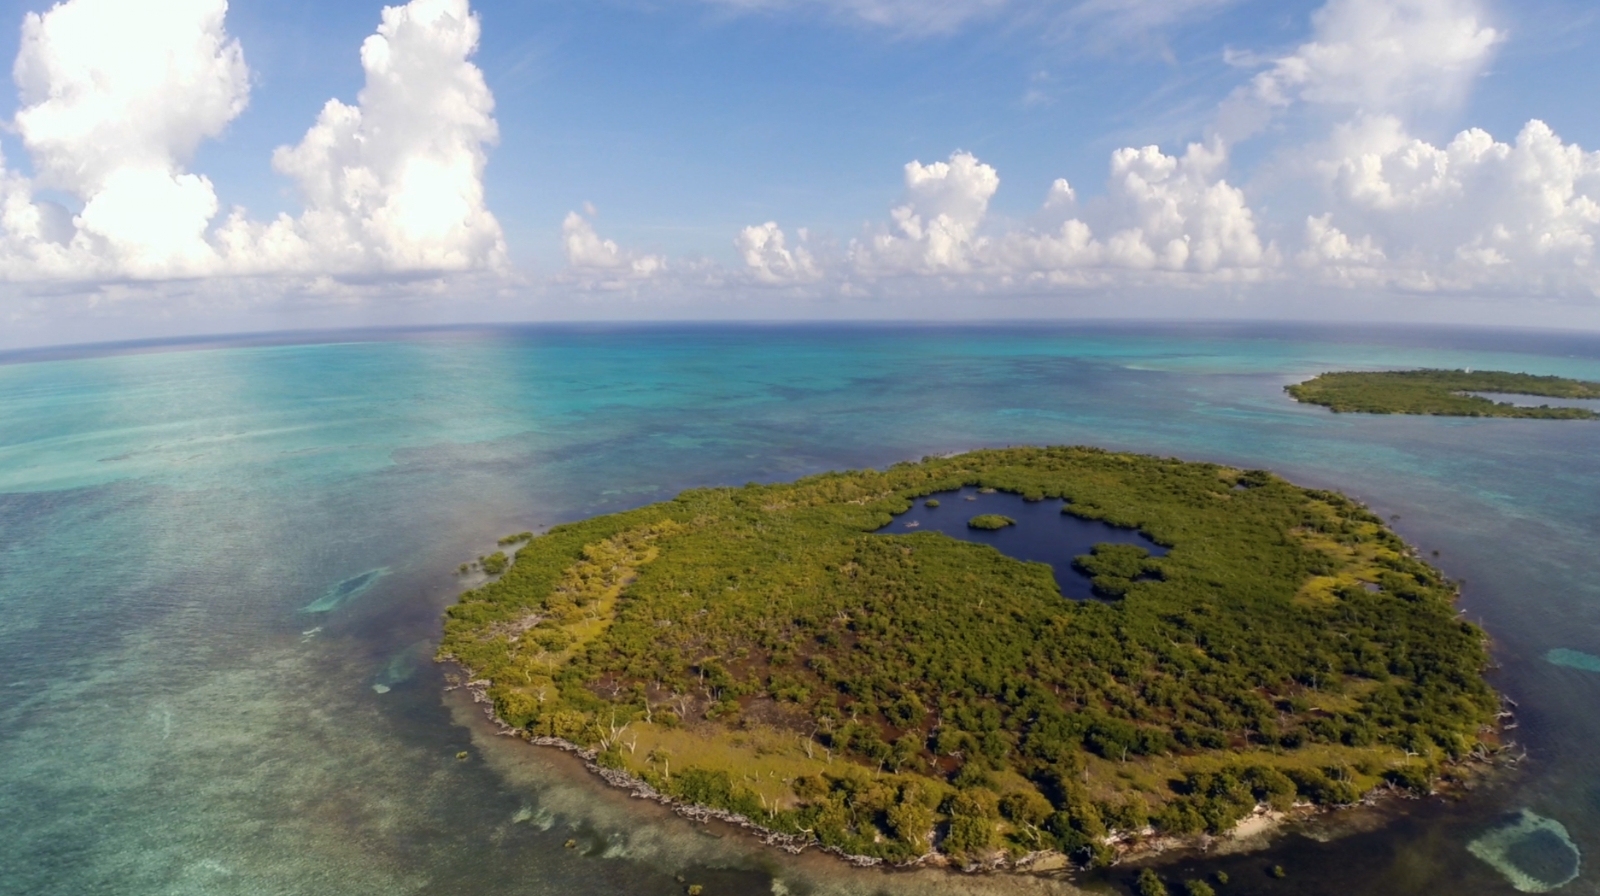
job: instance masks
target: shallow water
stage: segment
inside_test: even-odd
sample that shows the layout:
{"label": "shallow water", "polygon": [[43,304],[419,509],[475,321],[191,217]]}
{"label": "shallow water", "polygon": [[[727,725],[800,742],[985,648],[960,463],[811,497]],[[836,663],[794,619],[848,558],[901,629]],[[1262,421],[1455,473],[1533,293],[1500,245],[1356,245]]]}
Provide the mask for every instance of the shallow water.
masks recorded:
{"label": "shallow water", "polygon": [[[1517,736],[1530,755],[1518,779],[1460,803],[1410,802],[1389,829],[1363,833],[1358,815],[1279,844],[1271,855],[1187,861],[1174,875],[1232,868],[1228,893],[1516,893],[1509,879],[1466,848],[1525,808],[1560,824],[1581,851],[1600,846],[1600,674],[1555,657],[1600,656],[1600,428],[1591,423],[1338,415],[1286,400],[1281,386],[1329,369],[1389,366],[1472,367],[1600,379],[1600,337],[1498,332],[1237,327],[526,327],[520,329],[338,334],[317,344],[258,338],[171,350],[31,352],[0,366],[0,892],[22,894],[683,893],[678,874],[713,893],[1052,892],[1056,883],[848,870],[821,856],[786,857],[596,787],[567,758],[494,737],[426,656],[464,560],[492,551],[496,536],[669,497],[685,487],[776,480],[989,445],[1082,443],[1271,469],[1307,486],[1340,488],[1368,502],[1465,585],[1464,611],[1495,635],[1495,684],[1520,702]],[[1586,870],[1561,893],[1596,890]],[[1265,861],[1285,864],[1284,882],[1262,873]],[[330,597],[326,612],[299,612]]]}
{"label": "shallow water", "polygon": [[[1061,499],[1028,501],[1018,494],[968,488],[931,494],[917,500],[909,510],[898,516],[878,534],[901,534],[933,531],[964,541],[988,545],[1006,555],[1022,561],[1048,564],[1064,597],[1081,600],[1093,597],[1089,576],[1073,567],[1075,557],[1089,553],[1097,543],[1132,544],[1146,549],[1152,556],[1165,556],[1166,550],[1138,531],[1064,513]],[[968,520],[984,514],[998,514],[1014,520],[1014,524],[995,531],[969,527]],[[930,499],[940,502],[931,508],[926,502]]]}

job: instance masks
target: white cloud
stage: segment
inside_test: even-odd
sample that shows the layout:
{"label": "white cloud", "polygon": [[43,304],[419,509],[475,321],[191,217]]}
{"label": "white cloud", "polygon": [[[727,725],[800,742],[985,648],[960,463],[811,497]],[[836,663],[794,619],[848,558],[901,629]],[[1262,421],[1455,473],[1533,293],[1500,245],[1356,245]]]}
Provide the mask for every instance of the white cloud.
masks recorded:
{"label": "white cloud", "polygon": [[[14,125],[33,162],[33,179],[7,169],[0,174],[0,274],[7,279],[150,279],[238,274],[344,274],[456,270],[503,265],[505,250],[498,223],[485,207],[482,178],[487,146],[496,139],[492,96],[469,58],[476,48],[480,26],[465,0],[420,0],[383,10],[381,26],[360,48],[366,83],[354,107],[331,99],[299,145],[277,150],[273,167],[295,181],[305,206],[303,214],[260,224],[238,208],[218,223],[219,202],[210,179],[185,169],[200,142],[219,135],[247,104],[250,76],[241,47],[224,28],[226,0],[174,0],[148,5],[109,0],[68,0],[25,19],[14,75],[22,100]],[[39,187],[65,191],[83,203],[77,216],[37,195]]]}
{"label": "white cloud", "polygon": [[1478,0],[1330,0],[1313,15],[1313,38],[1291,54],[1278,59],[1239,90],[1221,108],[1217,128],[1226,140],[1239,140],[1258,132],[1275,113],[1297,101],[1351,107],[1374,113],[1454,106],[1460,102],[1489,61],[1504,35],[1486,23]]}
{"label": "white cloud", "polygon": [[[1330,0],[1313,16],[1314,34],[1292,53],[1270,61],[1234,54],[1233,63],[1266,68],[1222,105],[1214,138],[1171,155],[1154,146],[1120,148],[1111,155],[1106,191],[1083,202],[1065,179],[1053,182],[1031,226],[990,220],[989,206],[1001,182],[997,171],[965,152],[928,166],[914,161],[905,167],[905,197],[884,223],[850,244],[846,266],[825,266],[822,279],[846,288],[908,274],[979,292],[1020,285],[1105,286],[1278,280],[1463,293],[1600,294],[1595,246],[1600,236],[1600,155],[1565,143],[1541,122],[1531,122],[1510,145],[1472,128],[1440,146],[1410,135],[1406,117],[1456,107],[1504,39],[1475,0]],[[1302,177],[1287,187],[1288,229],[1294,264],[1286,266],[1245,191],[1227,178],[1230,142],[1257,133],[1273,116],[1296,103],[1315,106],[1336,121],[1325,142],[1285,148],[1280,170]],[[758,238],[781,233],[772,225],[747,229],[739,242],[749,268],[765,272]],[[1326,201],[1306,210],[1305,177],[1324,186]]]}
{"label": "white cloud", "polygon": [[481,26],[465,0],[414,0],[405,6],[384,8],[378,32],[364,40],[360,53],[366,80],[355,107],[330,99],[299,145],[281,147],[273,154],[273,168],[295,180],[306,209],[299,219],[280,218],[264,228],[234,216],[222,234],[240,266],[271,269],[283,266],[340,271],[457,270],[503,264],[506,250],[498,222],[485,206],[483,179],[488,147],[498,139],[492,97],[480,70],[468,60],[477,47]]}
{"label": "white cloud", "polygon": [[1600,270],[1596,270],[1596,243],[1600,238],[1600,154],[1566,143],[1542,121],[1530,121],[1510,145],[1479,129],[1464,130],[1443,147],[1409,136],[1395,119],[1383,117],[1365,120],[1339,130],[1331,144],[1337,154],[1322,166],[1335,210],[1321,219],[1333,233],[1332,220],[1345,222],[1347,229],[1360,230],[1368,258],[1350,256],[1350,260],[1374,265],[1388,261],[1388,275],[1397,281],[1424,288],[1487,288],[1600,294]]}
{"label": "white cloud", "polygon": [[[1075,189],[1063,178],[1051,183],[1033,226],[999,226],[987,221],[988,207],[1001,182],[997,171],[968,153],[956,152],[949,161],[925,165],[914,160],[904,168],[907,200],[890,211],[890,221],[851,243],[848,254],[850,271],[832,270],[835,277],[937,276],[975,284],[989,279],[1001,284],[1042,275],[1057,283],[1103,283],[1117,271],[1131,269],[1212,279],[1253,279],[1279,263],[1276,247],[1263,244],[1244,193],[1224,178],[1226,151],[1217,143],[1190,145],[1182,155],[1167,155],[1155,146],[1119,149],[1110,159],[1107,194],[1080,207]],[[740,241],[752,238],[759,228],[748,228]],[[747,265],[757,266],[747,252]]]}
{"label": "white cloud", "polygon": [[915,160],[904,167],[906,202],[891,210],[892,227],[852,243],[849,254],[857,267],[865,273],[911,273],[968,272],[976,256],[984,250],[986,242],[977,232],[987,213],[988,203],[1000,185],[996,169],[979,161],[971,153],[957,151],[947,161],[924,165]]}
{"label": "white cloud", "polygon": [[151,5],[102,0],[69,0],[43,14],[29,13],[23,20],[21,46],[13,71],[22,102],[13,125],[33,160],[36,184],[71,193],[84,203],[81,214],[65,228],[39,229],[34,222],[60,213],[32,200],[33,185],[14,174],[7,175],[4,253],[0,267],[9,276],[182,276],[204,273],[214,266],[217,255],[204,236],[218,205],[210,180],[183,170],[202,139],[217,136],[248,102],[249,77],[242,50],[224,31],[224,0],[181,0]]}
{"label": "white cloud", "polygon": [[1100,264],[1106,256],[1105,247],[1095,239],[1089,225],[1074,217],[1062,223],[1058,229],[1047,231],[1016,230],[1005,235],[998,243],[997,261],[1000,268],[1010,273],[1044,272],[1092,267]]}
{"label": "white cloud", "polygon": [[1080,209],[1075,189],[1063,178],[1051,183],[1034,227],[1012,227],[991,235],[982,235],[989,203],[1001,183],[997,171],[968,153],[954,153],[948,163],[909,163],[905,169],[907,201],[890,211],[891,224],[851,243],[849,254],[855,273],[869,277],[915,274],[1013,277],[1020,275],[1092,269],[1134,269],[1228,277],[1278,264],[1276,247],[1264,246],[1256,230],[1255,217],[1242,191],[1222,178],[1227,155],[1220,143],[1189,145],[1182,156],[1167,155],[1155,146],[1117,149],[1110,161],[1107,193]]}
{"label": "white cloud", "polygon": [[1318,279],[1344,285],[1377,284],[1389,278],[1383,267],[1387,260],[1383,250],[1377,246],[1370,235],[1364,235],[1355,241],[1331,223],[1332,213],[1319,216],[1308,216],[1305,223],[1304,237],[1305,247],[1296,257],[1300,267],[1312,270]]}
{"label": "white cloud", "polygon": [[[665,271],[667,265],[662,257],[655,255],[641,255],[621,249],[614,241],[600,238],[589,219],[575,212],[569,212],[562,224],[561,238],[563,251],[570,267],[584,279],[600,278],[606,284],[617,279],[642,279],[654,276]],[[587,209],[594,208],[586,204]]]}
{"label": "white cloud", "polygon": [[804,244],[808,236],[803,227],[799,232],[801,244],[789,250],[785,232],[773,220],[763,224],[745,227],[735,239],[735,246],[739,251],[748,271],[761,283],[779,283],[815,280],[821,272],[812,254]]}
{"label": "white cloud", "polygon": [[1168,156],[1154,146],[1120,149],[1112,154],[1108,199],[1112,221],[1122,225],[1107,241],[1108,261],[1123,266],[1213,272],[1221,268],[1258,267],[1266,260],[1266,252],[1256,232],[1254,216],[1241,190],[1220,177],[1227,156],[1220,144],[1205,145],[1190,144],[1183,156]]}

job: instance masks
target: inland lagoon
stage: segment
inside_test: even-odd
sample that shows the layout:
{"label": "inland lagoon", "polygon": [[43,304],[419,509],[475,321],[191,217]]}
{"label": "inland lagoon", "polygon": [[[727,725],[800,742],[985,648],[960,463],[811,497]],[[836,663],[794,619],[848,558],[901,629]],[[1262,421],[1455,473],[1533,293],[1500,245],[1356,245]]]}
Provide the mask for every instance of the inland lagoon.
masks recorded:
{"label": "inland lagoon", "polygon": [[[498,551],[497,538],[662,502],[687,489],[774,483],[987,447],[1076,444],[1271,471],[1291,483],[1352,495],[1460,586],[1463,618],[1491,633],[1489,685],[1515,702],[1507,731],[1522,762],[1470,791],[1333,813],[1267,838],[1263,852],[1172,853],[1154,868],[1172,891],[1195,879],[1231,894],[1593,892],[1591,851],[1600,840],[1600,678],[1582,657],[1600,657],[1600,465],[1592,422],[1334,413],[1294,401],[1281,390],[1325,371],[1412,367],[1514,371],[1600,381],[1600,337],[1502,331],[1266,326],[861,326],[568,326],[324,334],[11,354],[0,365],[0,892],[24,894],[422,894],[429,893],[716,894],[1070,893],[1077,884],[1130,894],[1138,867],[1026,877],[852,868],[812,851],[790,857],[722,824],[700,825],[598,783],[573,756],[501,736],[427,653],[439,642],[441,613],[484,574],[458,567]],[[961,527],[977,513],[964,498],[940,502]]]}
{"label": "inland lagoon", "polygon": [[[1167,550],[1137,530],[1067,513],[1061,500],[1028,500],[1021,494],[974,487],[935,493],[915,503],[878,532],[887,535],[914,532],[938,532],[956,539],[989,545],[1005,555],[1023,561],[1049,564],[1062,595],[1074,599],[1092,598],[1089,574],[1074,565],[1077,556],[1089,554],[1097,543],[1135,545],[1160,558]],[[995,530],[968,525],[973,515],[1000,515],[1014,522]]]}

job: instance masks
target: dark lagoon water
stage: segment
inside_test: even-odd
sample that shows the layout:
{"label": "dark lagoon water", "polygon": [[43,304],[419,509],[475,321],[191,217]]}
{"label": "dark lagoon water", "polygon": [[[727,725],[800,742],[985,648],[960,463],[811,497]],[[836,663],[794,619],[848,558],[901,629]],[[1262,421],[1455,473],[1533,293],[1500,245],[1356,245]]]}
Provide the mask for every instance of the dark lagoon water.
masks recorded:
{"label": "dark lagoon water", "polygon": [[[965,541],[987,545],[1014,559],[1049,564],[1063,596],[1074,599],[1091,599],[1090,577],[1073,567],[1074,557],[1089,553],[1096,543],[1131,544],[1144,548],[1153,556],[1163,556],[1168,552],[1138,531],[1064,513],[1062,500],[1027,501],[1020,494],[982,490],[974,487],[931,494],[917,501],[910,510],[897,516],[890,525],[878,531],[883,535],[933,531]],[[975,515],[998,514],[1014,520],[1014,525],[994,530],[974,528],[967,524]],[[928,498],[940,503],[929,508]]]}
{"label": "dark lagoon water", "polygon": [[[1225,326],[1030,326],[1022,327],[563,327],[345,334],[15,354],[0,363],[0,893],[40,896],[103,894],[677,894],[691,881],[719,894],[1067,892],[1067,882],[852,870],[815,854],[790,858],[596,786],[565,756],[496,737],[428,659],[461,562],[492,550],[496,536],[667,498],[686,487],[768,481],[999,444],[1081,443],[1271,469],[1307,486],[1339,488],[1367,502],[1465,584],[1464,611],[1494,634],[1494,684],[1519,702],[1517,740],[1529,755],[1516,777],[1461,800],[1397,803],[1391,825],[1373,832],[1379,813],[1346,813],[1280,839],[1268,855],[1182,859],[1175,876],[1228,869],[1228,893],[1509,894],[1577,872],[1560,893],[1595,893],[1589,858],[1600,838],[1600,423],[1334,414],[1286,400],[1282,386],[1332,368],[1472,367],[1600,379],[1600,337],[1511,332]],[[1089,885],[1124,888],[1122,870]]]}

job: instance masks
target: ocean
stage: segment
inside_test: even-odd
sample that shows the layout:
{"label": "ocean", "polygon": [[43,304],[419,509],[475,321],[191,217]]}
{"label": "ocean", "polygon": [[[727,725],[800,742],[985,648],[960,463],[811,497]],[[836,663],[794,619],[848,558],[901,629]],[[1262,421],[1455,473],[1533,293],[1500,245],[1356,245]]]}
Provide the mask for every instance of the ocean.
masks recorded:
{"label": "ocean", "polygon": [[1344,813],[1280,837],[1265,854],[1184,857],[1164,871],[1172,880],[1227,870],[1227,894],[1597,892],[1578,856],[1600,844],[1600,422],[1337,415],[1288,400],[1281,387],[1326,370],[1423,366],[1513,370],[1600,380],[1600,335],[1457,329],[1218,324],[862,325],[579,325],[343,332],[18,352],[0,355],[0,893],[33,896],[116,894],[680,894],[692,883],[721,894],[1068,892],[1072,884],[1127,893],[1127,871],[1059,879],[849,869],[830,857],[773,852],[725,827],[697,825],[603,787],[566,756],[496,736],[430,657],[462,563],[492,551],[498,536],[669,498],[684,488],[775,481],[992,445],[1079,444],[1271,469],[1301,485],[1339,489],[1366,502],[1464,586],[1463,611],[1493,635],[1493,684],[1518,703],[1514,740],[1528,756],[1504,781],[1465,795]]}

